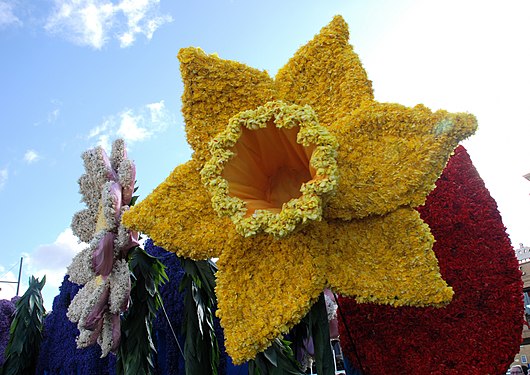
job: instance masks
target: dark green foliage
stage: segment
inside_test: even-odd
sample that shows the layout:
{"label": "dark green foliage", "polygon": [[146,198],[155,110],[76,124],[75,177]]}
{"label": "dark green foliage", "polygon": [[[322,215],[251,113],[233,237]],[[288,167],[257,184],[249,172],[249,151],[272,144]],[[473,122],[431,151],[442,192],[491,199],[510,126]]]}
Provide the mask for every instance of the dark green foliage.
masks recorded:
{"label": "dark green foliage", "polygon": [[43,321],[45,312],[41,291],[46,281],[45,275],[40,282],[37,278],[31,276],[29,280],[29,285],[28,289],[20,299],[16,302],[16,309],[14,318],[10,328],[10,339],[5,352],[5,362],[0,372],[3,375],[19,375],[34,374],[37,362],[39,349],[42,338]]}
{"label": "dark green foliage", "polygon": [[318,374],[327,375],[335,375],[335,368],[333,358],[333,353],[330,342],[329,325],[324,294],[322,293],[317,301],[312,307],[310,311],[294,329],[292,335],[295,342],[293,343],[284,340],[276,339],[271,346],[263,352],[258,354],[254,360],[249,361],[249,375],[296,375],[303,374],[294,356],[292,347],[296,347],[302,345],[303,340],[307,338],[312,338],[315,352],[315,362]]}
{"label": "dark green foliage", "polygon": [[219,362],[219,350],[214,327],[214,313],[216,297],[214,292],[216,267],[210,260],[200,261],[193,261],[189,259],[179,258],[185,272],[180,288],[184,293],[185,322],[183,329],[185,338],[184,351],[186,374],[191,375],[197,374],[206,375],[210,374],[217,375]]}
{"label": "dark green foliage", "polygon": [[309,328],[309,333],[313,338],[313,343],[315,346],[315,361],[317,368],[317,373],[324,375],[335,375],[335,364],[333,361],[333,351],[331,347],[329,336],[329,328],[328,313],[326,309],[326,301],[324,297],[324,293],[322,293],[307,315],[302,320]]}
{"label": "dark green foliage", "polygon": [[318,374],[327,375],[335,375],[335,367],[333,359],[334,354],[333,353],[330,342],[329,325],[324,294],[322,293],[317,301],[312,307],[309,313],[304,317],[299,325],[307,330],[307,335],[313,339],[315,354],[315,362]]}
{"label": "dark green foliage", "polygon": [[130,202],[129,205],[130,207],[131,205],[131,207],[135,205],[136,202],[139,197],[140,196],[136,195],[132,197]]}
{"label": "dark green foliage", "polygon": [[306,342],[311,340],[313,349],[311,355],[314,357],[317,373],[325,375],[331,374],[335,375],[335,365],[333,359],[333,353],[330,342],[329,325],[324,294],[322,293],[317,302],[313,305],[311,309],[298,325],[294,327],[291,333],[293,344],[293,349],[298,353],[302,353],[306,351]]}
{"label": "dark green foliage", "polygon": [[121,341],[117,357],[116,370],[117,374],[123,374],[127,375],[136,374],[140,375],[153,373],[154,367],[153,357],[156,350],[152,339],[152,325],[158,310],[162,304],[158,288],[168,279],[163,264],[157,259],[151,256],[139,247],[134,247],[129,252],[129,266],[132,276],[131,300],[129,308],[122,318]]}
{"label": "dark green foliage", "polygon": [[289,342],[284,340],[275,339],[272,345],[263,352],[257,354],[256,359],[249,361],[249,375],[303,375],[295,358]]}

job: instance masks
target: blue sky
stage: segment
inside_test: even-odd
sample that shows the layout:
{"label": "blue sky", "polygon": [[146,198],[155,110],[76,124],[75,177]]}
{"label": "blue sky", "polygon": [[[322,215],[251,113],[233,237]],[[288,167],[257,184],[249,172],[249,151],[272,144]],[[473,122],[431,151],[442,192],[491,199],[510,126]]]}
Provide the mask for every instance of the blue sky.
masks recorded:
{"label": "blue sky", "polygon": [[[16,280],[19,257],[24,256],[23,290],[30,274],[47,274],[48,282],[44,295],[46,307],[50,309],[67,265],[80,247],[68,229],[73,214],[81,208],[77,180],[83,172],[81,152],[98,144],[104,145],[121,136],[127,140],[130,157],[136,161],[139,192],[143,198],[166,177],[175,166],[190,158],[190,150],[185,141],[180,105],[182,86],[176,55],[181,47],[198,46],[223,58],[239,61],[274,74],[293,54],[337,14],[342,14],[350,26],[350,38],[372,81],[377,100],[412,105],[422,103],[431,108],[475,113],[479,121],[479,132],[465,143],[473,161],[498,204],[514,246],[529,244],[530,183],[521,177],[530,171],[527,148],[530,119],[527,109],[530,102],[530,44],[529,3],[525,0],[490,1],[486,0],[392,0],[262,1],[51,0],[47,1],[0,0],[0,143],[0,226],[4,233],[0,255],[0,280]],[[14,296],[14,286],[0,283],[0,299]]]}

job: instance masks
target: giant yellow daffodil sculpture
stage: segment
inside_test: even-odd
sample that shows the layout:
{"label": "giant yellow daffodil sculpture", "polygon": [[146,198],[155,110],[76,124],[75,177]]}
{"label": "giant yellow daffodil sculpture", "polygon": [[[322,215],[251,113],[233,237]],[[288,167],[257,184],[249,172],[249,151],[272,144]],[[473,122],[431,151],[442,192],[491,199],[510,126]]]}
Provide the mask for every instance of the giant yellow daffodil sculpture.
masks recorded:
{"label": "giant yellow daffodil sculpture", "polygon": [[442,306],[451,300],[453,291],[441,278],[432,246],[434,240],[427,226],[412,207],[422,204],[458,142],[474,132],[477,123],[473,115],[432,112],[421,104],[413,108],[374,101],[371,85],[357,55],[348,41],[348,28],[342,17],[338,16],[310,42],[299,50],[273,80],[267,73],[190,48],[181,49],[179,56],[184,83],[183,108],[188,140],[194,151],[192,160],[180,166],[142,202],[123,215],[124,225],[148,234],[157,244],[182,256],[197,259],[219,256],[217,280],[218,315],[224,328],[227,350],[236,364],[250,359],[299,322],[326,286],[344,295],[355,296],[359,302],[374,302],[393,305]]}

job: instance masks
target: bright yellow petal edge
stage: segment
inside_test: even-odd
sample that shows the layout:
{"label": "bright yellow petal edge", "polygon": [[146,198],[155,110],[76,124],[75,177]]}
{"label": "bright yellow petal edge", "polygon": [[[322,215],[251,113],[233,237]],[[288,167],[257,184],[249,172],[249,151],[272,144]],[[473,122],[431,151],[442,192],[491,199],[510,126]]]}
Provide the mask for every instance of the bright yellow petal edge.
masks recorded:
{"label": "bright yellow petal edge", "polygon": [[324,288],[329,287],[342,294],[354,296],[361,302],[372,302],[397,306],[409,305],[420,306],[445,306],[451,299],[453,291],[440,276],[436,257],[431,249],[434,240],[427,225],[420,219],[418,212],[410,208],[403,208],[384,216],[376,216],[368,219],[347,221],[340,220],[312,222],[297,232],[279,241],[264,234],[249,238],[234,235],[228,239],[226,254],[219,259],[218,282],[216,292],[218,299],[218,315],[221,319],[226,339],[225,345],[235,364],[250,360],[270,345],[273,339],[288,332],[305,316]]}
{"label": "bright yellow petal edge", "polygon": [[373,216],[365,219],[346,222],[339,220],[329,221],[323,235],[334,239],[328,246],[327,251],[314,254],[325,271],[329,285],[334,291],[344,295],[354,296],[358,302],[368,302],[398,306],[413,306],[420,307],[427,306],[442,307],[450,302],[454,293],[442,278],[439,272],[438,262],[432,248],[434,241],[427,224],[422,221],[418,212],[411,208],[402,208],[383,216]]}
{"label": "bright yellow petal edge", "polygon": [[[411,225],[401,225],[400,215],[410,209],[409,204],[423,200],[444,166],[454,146],[475,130],[476,120],[470,115],[457,116],[455,121],[445,121],[445,113],[435,112],[433,121],[422,121],[427,137],[414,132],[416,122],[395,121],[410,109],[401,107],[371,111],[370,106],[380,106],[372,99],[371,86],[357,56],[349,44],[347,27],[341,16],[336,18],[289,62],[290,70],[281,70],[274,83],[266,74],[234,62],[220,59],[196,49],[183,49],[179,54],[185,89],[183,108],[189,141],[194,147],[193,163],[178,169],[134,210],[125,215],[124,223],[151,236],[156,243],[183,256],[199,259],[216,254],[220,256],[217,293],[228,350],[235,364],[250,359],[270,345],[273,338],[287,331],[300,321],[322,289],[328,286],[361,300],[395,305],[440,306],[450,301],[452,293],[440,276],[432,248],[432,237],[419,218],[407,220]],[[328,204],[323,221],[310,224],[282,240],[275,240],[264,235],[246,238],[239,236],[228,219],[216,217],[198,175],[208,157],[205,152],[208,142],[228,124],[229,119],[241,111],[253,109],[275,99],[311,106],[316,112],[322,125],[326,126],[339,142],[339,190],[331,202],[345,202],[339,207]],[[294,298],[287,303],[278,297],[278,290],[268,291],[267,286],[283,285],[285,276],[293,280]],[[367,190],[356,196],[348,196],[350,185],[340,184],[340,180],[369,185]],[[282,272],[277,266],[294,263],[303,258],[297,271]],[[388,165],[400,166],[401,160],[408,160],[398,173],[389,169]],[[386,184],[372,183],[377,173]],[[352,207],[359,211],[348,217],[343,215]],[[381,259],[396,260],[383,265],[377,260]],[[301,80],[299,74],[305,71],[312,71]],[[354,157],[350,159],[346,149],[353,149]],[[391,246],[383,245],[390,237],[394,242]],[[297,273],[305,276],[300,280],[291,276]],[[365,209],[373,200],[376,206]],[[242,300],[251,308],[245,310]],[[423,146],[430,150],[422,154]],[[373,152],[384,157],[372,157]],[[432,148],[432,142],[440,145]]]}
{"label": "bright yellow petal edge", "polygon": [[302,105],[310,105],[318,114],[320,123],[324,126],[330,126],[357,108],[365,101],[373,101],[372,85],[361,63],[360,59],[349,42],[349,36],[348,25],[341,16],[335,16],[333,20],[320,31],[313,39],[299,49],[286,65],[279,70],[275,78],[275,83],[278,90],[280,99]]}
{"label": "bright yellow petal edge", "polygon": [[383,215],[404,206],[416,207],[422,205],[444,168],[452,152],[459,142],[474,133],[477,127],[476,117],[465,113],[452,114],[442,110],[434,112],[421,105],[410,108],[398,104],[390,103],[365,102],[350,115],[345,116],[330,127],[330,131],[340,142],[338,160],[340,176],[337,192],[326,207],[325,216],[331,219],[339,218],[345,220],[357,219],[373,215]]}

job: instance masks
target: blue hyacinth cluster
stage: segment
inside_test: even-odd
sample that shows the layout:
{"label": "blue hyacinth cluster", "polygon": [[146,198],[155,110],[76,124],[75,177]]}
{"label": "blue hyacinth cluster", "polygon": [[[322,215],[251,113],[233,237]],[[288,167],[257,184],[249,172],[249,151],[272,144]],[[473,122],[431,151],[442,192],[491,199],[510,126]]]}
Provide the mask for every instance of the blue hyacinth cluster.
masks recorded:
{"label": "blue hyacinth cluster", "polygon": [[155,246],[150,238],[145,244],[145,251],[149,254],[157,258],[166,266],[166,270],[169,280],[160,289],[161,296],[164,304],[164,309],[160,309],[154,322],[153,327],[153,333],[157,350],[156,370],[158,374],[184,374],[184,360],[178,346],[172,331],[172,328],[179,341],[180,348],[184,348],[184,340],[181,333],[181,329],[184,315],[183,294],[179,292],[179,286],[184,275],[184,271],[176,255],[160,247]]}
{"label": "blue hyacinth cluster", "polygon": [[10,327],[14,317],[15,307],[15,299],[10,300],[0,300],[0,365],[4,364],[4,356],[5,350],[9,341],[9,337]]}
{"label": "blue hyacinth cluster", "polygon": [[96,345],[83,349],[77,349],[75,339],[79,332],[75,323],[70,322],[66,315],[70,302],[80,289],[80,286],[69,281],[66,275],[60,288],[60,294],[55,297],[53,304],[53,310],[45,319],[44,323],[43,340],[41,346],[37,368],[37,374],[69,375],[71,374],[104,375],[115,375],[115,355],[110,355],[105,358],[100,358],[101,354],[100,346]]}

